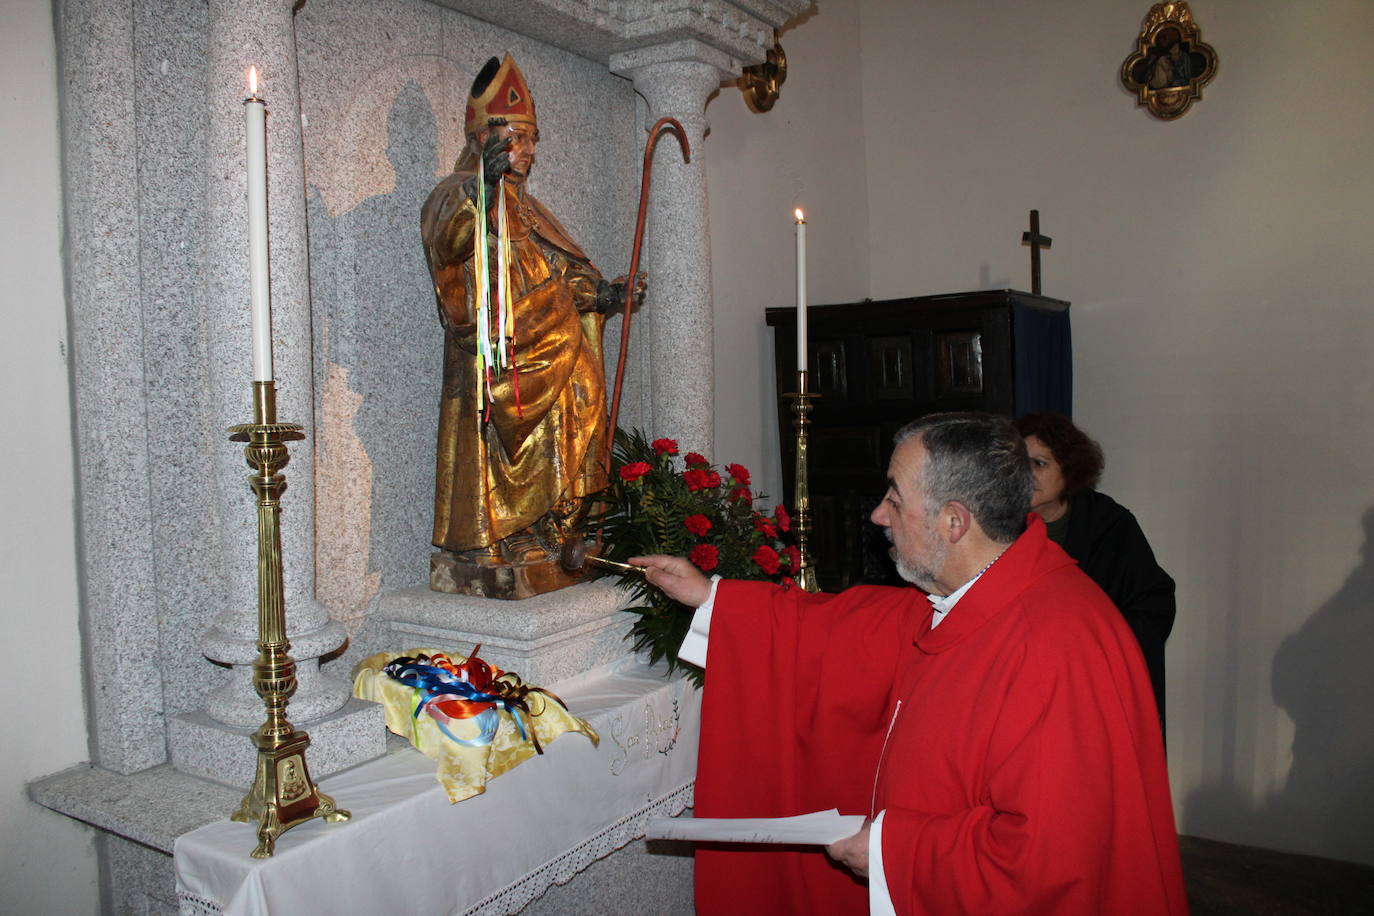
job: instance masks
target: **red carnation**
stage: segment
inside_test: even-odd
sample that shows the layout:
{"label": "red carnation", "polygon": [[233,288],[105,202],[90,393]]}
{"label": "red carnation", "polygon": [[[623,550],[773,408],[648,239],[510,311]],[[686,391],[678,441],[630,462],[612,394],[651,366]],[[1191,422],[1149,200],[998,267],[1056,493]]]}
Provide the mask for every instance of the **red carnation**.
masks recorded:
{"label": "red carnation", "polygon": [[658,456],[669,455],[678,455],[678,444],[675,440],[667,438],[661,438],[653,441],[652,446]]}
{"label": "red carnation", "polygon": [[789,532],[791,527],[791,518],[784,507],[781,503],[776,506],[774,514],[781,532]]}
{"label": "red carnation", "polygon": [[753,497],[751,490],[747,487],[742,486],[732,489],[730,495],[731,501],[736,502],[743,501],[747,503],[752,503]]}
{"label": "red carnation", "polygon": [[691,467],[704,467],[709,465],[709,461],[703,456],[698,453],[692,452],[688,452],[684,459],[686,466]]}
{"label": "red carnation", "polygon": [[704,572],[709,572],[717,567],[719,560],[719,552],[716,546],[708,544],[697,544],[690,552],[688,557],[691,562]]}
{"label": "red carnation", "polygon": [[766,517],[761,515],[757,515],[754,520],[754,524],[757,530],[766,537],[772,539],[777,537],[777,530],[773,522]]}
{"label": "red carnation", "polygon": [[777,551],[773,547],[762,545],[752,553],[751,559],[769,575],[775,575],[779,570],[780,559]]}
{"label": "red carnation", "polygon": [[647,462],[639,461],[620,467],[619,474],[622,480],[626,482],[633,482],[648,473],[652,468]]}
{"label": "red carnation", "polygon": [[692,467],[683,472],[683,479],[689,490],[694,492],[710,485],[708,472],[700,468]]}
{"label": "red carnation", "polygon": [[712,489],[719,487],[722,481],[719,473],[713,470],[705,470],[705,486]]}
{"label": "red carnation", "polygon": [[725,466],[727,471],[740,487],[746,487],[750,485],[751,480],[749,471],[743,466],[739,464],[729,464]]}
{"label": "red carnation", "polygon": [[801,557],[799,549],[795,546],[789,545],[782,551],[785,555],[785,561],[790,571],[794,573],[800,570],[801,564]]}
{"label": "red carnation", "polygon": [[712,528],[712,524],[709,518],[703,514],[695,514],[685,518],[683,522],[684,526],[694,534],[700,537],[705,535]]}
{"label": "red carnation", "polygon": [[796,586],[797,584],[793,578],[789,576],[784,576],[780,581],[780,583],[786,590]]}

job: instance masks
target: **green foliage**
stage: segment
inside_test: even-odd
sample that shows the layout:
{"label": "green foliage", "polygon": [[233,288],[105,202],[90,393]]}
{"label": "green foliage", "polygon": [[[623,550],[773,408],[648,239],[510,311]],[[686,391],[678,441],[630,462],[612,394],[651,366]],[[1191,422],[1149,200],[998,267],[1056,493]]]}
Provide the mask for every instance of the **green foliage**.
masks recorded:
{"label": "green foliage", "polygon": [[[622,562],[633,556],[652,554],[684,555],[705,572],[728,578],[788,582],[800,563],[795,547],[790,545],[790,520],[781,504],[771,516],[754,508],[764,496],[751,493],[749,471],[734,463],[718,470],[697,454],[679,458],[677,442],[666,439],[648,441],[642,432],[617,430],[611,486],[604,492],[605,511],[594,521],[604,525],[606,558]],[[703,670],[677,659],[676,651],[687,634],[694,609],[684,607],[638,575],[621,576],[618,586],[629,591],[636,606],[625,609],[640,616],[629,635],[637,651],[648,651],[651,661],[666,660],[670,671],[681,669],[698,684],[702,684]]]}

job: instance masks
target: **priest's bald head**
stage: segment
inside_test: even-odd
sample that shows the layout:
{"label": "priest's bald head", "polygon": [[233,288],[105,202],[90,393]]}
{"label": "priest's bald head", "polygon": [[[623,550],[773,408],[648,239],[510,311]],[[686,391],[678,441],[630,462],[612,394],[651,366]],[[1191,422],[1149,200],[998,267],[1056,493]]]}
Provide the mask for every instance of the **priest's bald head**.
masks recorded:
{"label": "priest's bald head", "polygon": [[944,595],[968,581],[992,561],[1025,530],[1034,484],[1025,445],[1011,419],[987,414],[933,414],[912,422],[898,431],[888,473],[888,488],[871,519],[883,527],[893,546],[892,555],[901,576],[933,594]]}

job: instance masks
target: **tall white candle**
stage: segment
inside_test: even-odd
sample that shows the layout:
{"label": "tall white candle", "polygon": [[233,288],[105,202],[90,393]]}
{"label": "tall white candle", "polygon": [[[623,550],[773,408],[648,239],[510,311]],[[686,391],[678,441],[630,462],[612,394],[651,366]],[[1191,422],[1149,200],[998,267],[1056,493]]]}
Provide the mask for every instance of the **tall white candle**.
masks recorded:
{"label": "tall white candle", "polygon": [[807,301],[806,278],[806,223],[803,211],[799,207],[795,210],[796,232],[796,248],[797,332],[797,371],[808,371]]}
{"label": "tall white candle", "polygon": [[257,70],[253,66],[250,70],[250,97],[244,100],[247,144],[247,183],[249,238],[250,296],[251,310],[253,381],[272,381],[273,377],[267,215],[266,139],[265,134],[265,101],[257,96]]}

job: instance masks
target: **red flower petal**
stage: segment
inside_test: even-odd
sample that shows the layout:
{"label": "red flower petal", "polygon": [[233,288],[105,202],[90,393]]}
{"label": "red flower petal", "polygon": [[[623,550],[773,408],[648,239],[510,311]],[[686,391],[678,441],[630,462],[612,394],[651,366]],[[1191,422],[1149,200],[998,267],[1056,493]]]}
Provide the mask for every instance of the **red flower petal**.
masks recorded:
{"label": "red flower petal", "polygon": [[750,558],[769,575],[775,575],[779,570],[779,555],[775,549],[766,545],[761,545],[754,552]]}
{"label": "red flower petal", "polygon": [[716,546],[708,544],[698,544],[690,551],[688,559],[705,573],[717,567],[719,560],[719,552]]}
{"label": "red flower petal", "polygon": [[727,464],[726,470],[739,486],[746,487],[750,485],[751,481],[749,470],[740,464]]}
{"label": "red flower petal", "polygon": [[712,524],[709,518],[703,514],[695,514],[685,518],[683,522],[684,526],[694,534],[700,537],[705,535],[712,528]]}
{"label": "red flower petal", "polygon": [[620,467],[619,474],[622,480],[626,482],[633,482],[646,474],[651,470],[651,466],[647,462],[639,461]]}

